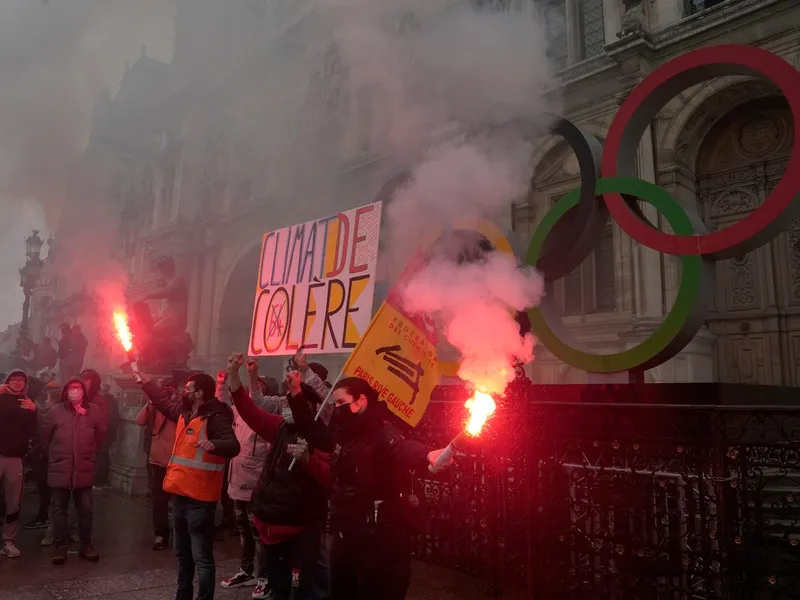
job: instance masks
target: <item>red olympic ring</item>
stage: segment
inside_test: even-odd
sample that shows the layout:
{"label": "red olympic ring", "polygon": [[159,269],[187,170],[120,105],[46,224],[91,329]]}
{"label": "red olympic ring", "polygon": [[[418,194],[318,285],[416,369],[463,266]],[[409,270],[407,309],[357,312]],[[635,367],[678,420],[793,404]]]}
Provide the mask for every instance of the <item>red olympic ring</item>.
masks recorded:
{"label": "red olympic ring", "polygon": [[[602,177],[635,176],[635,158],[639,143],[645,131],[660,110],[679,93],[712,77],[746,75],[771,80],[784,95],[791,109],[795,132],[800,132],[800,72],[783,59],[763,49],[745,45],[721,45],[696,50],[676,58],[659,67],[635,87],[617,112],[606,138],[601,166]],[[798,216],[800,190],[800,133],[795,133],[791,157],[784,174],[774,191],[749,216],[726,228],[702,235],[682,236],[661,232],[637,215],[620,193],[605,193],[605,201],[612,218],[623,231],[640,244],[661,252],[674,255],[702,255],[717,259],[736,257],[760,247],[784,229],[789,221]]]}

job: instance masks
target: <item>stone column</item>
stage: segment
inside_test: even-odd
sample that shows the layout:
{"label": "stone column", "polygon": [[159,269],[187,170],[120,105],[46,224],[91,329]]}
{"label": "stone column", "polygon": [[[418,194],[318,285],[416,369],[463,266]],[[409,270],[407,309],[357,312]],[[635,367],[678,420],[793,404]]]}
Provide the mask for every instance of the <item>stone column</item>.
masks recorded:
{"label": "stone column", "polygon": [[147,401],[140,387],[131,376],[122,375],[114,378],[120,389],[120,423],[112,460],[110,483],[112,488],[130,495],[138,496],[146,494],[148,489],[147,457],[144,451],[144,428],[136,424],[136,418],[141,408]]}
{"label": "stone column", "polygon": [[[635,308],[636,317],[660,317],[663,313],[663,291],[661,257],[660,253],[635,243],[633,250],[634,288],[636,301]],[[655,161],[653,145],[652,127],[648,127],[640,142],[637,154],[636,167],[637,177],[655,184]],[[641,203],[642,211],[652,224],[657,225],[660,221],[660,216],[655,208],[649,204]]]}

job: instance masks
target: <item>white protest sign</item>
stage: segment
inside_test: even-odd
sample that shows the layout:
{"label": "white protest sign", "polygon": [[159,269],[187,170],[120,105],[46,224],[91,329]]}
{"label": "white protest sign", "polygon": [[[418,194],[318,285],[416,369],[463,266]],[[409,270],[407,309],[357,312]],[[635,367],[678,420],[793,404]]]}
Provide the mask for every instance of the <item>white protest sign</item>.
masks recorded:
{"label": "white protest sign", "polygon": [[249,356],[277,356],[294,354],[301,345],[307,354],[348,353],[356,346],[371,321],[381,221],[381,202],[338,213],[331,217],[312,221],[265,233],[263,239],[249,344]]}

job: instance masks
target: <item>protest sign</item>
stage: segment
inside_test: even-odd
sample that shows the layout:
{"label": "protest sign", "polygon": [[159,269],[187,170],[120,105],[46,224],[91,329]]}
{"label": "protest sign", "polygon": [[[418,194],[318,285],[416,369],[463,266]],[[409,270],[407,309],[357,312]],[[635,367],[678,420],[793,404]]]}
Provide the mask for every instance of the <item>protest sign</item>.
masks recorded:
{"label": "protest sign", "polygon": [[249,348],[249,356],[269,356],[292,355],[301,345],[307,354],[350,353],[356,346],[369,325],[373,303],[381,217],[381,203],[374,203],[326,218],[291,226],[264,234],[252,320]]}
{"label": "protest sign", "polygon": [[377,312],[360,342],[349,358],[343,370],[344,375],[364,378],[378,393],[379,399],[386,402],[392,412],[411,426],[416,426],[424,414],[433,391],[440,379],[436,344],[435,325],[429,315],[409,315],[403,309],[399,291],[407,280],[422,264],[422,257],[418,256],[405,271]]}

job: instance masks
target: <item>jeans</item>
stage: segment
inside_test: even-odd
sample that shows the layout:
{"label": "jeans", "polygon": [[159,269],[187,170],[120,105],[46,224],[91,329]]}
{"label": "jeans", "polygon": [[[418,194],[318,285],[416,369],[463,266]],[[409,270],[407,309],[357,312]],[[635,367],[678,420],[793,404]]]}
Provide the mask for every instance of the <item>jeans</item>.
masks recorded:
{"label": "jeans", "polygon": [[153,517],[154,535],[166,539],[170,538],[169,507],[170,495],[163,490],[163,482],[166,476],[166,468],[159,465],[149,464],[150,476],[149,480],[150,486],[150,491],[153,513]]}
{"label": "jeans", "polygon": [[335,534],[331,559],[331,600],[404,600],[410,583],[411,565],[411,538],[408,531],[399,526],[382,528],[369,535],[354,537]]}
{"label": "jeans", "polygon": [[91,543],[92,539],[93,517],[93,505],[92,488],[69,489],[52,488],[52,523],[55,546],[63,546],[67,544],[69,535],[68,514],[69,501],[71,496],[78,513],[78,532],[81,545],[85,547]]}
{"label": "jeans", "polygon": [[270,587],[275,596],[276,600],[310,600],[314,598],[314,573],[317,560],[321,535],[318,527],[310,527],[295,535],[283,542],[266,546],[267,572]]}
{"label": "jeans", "polygon": [[172,498],[174,548],[176,553],[178,566],[178,584],[176,600],[194,600],[193,582],[196,569],[198,575],[199,590],[197,600],[213,600],[215,588],[215,564],[213,551],[214,531],[214,519],[216,503],[199,501],[177,495]]}
{"label": "jeans", "polygon": [[[266,569],[265,548],[258,532],[253,523],[253,518],[250,512],[250,503],[246,501],[234,500],[234,506],[236,523],[240,536],[240,541],[242,552],[240,567],[246,573],[251,575],[255,573],[257,578],[266,578]],[[258,567],[257,573],[255,569],[256,558]]]}
{"label": "jeans", "polygon": [[330,600],[331,596],[330,591],[330,564],[333,541],[333,535],[325,531],[322,535],[314,577],[314,600]]}
{"label": "jeans", "polygon": [[23,463],[22,458],[0,456],[0,493],[3,497],[4,501],[3,509],[0,513],[3,517],[2,534],[3,542],[14,542],[18,532],[21,500],[24,486]]}

